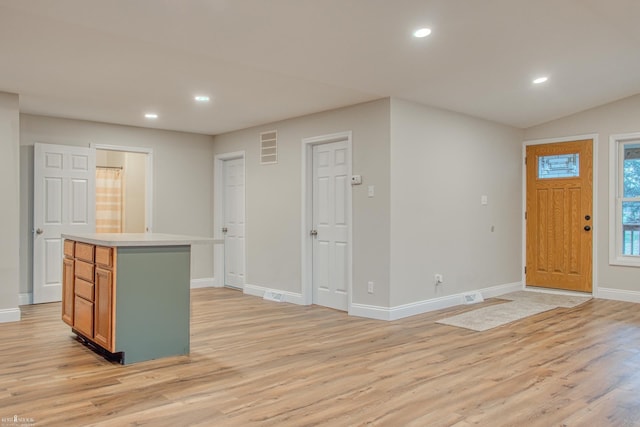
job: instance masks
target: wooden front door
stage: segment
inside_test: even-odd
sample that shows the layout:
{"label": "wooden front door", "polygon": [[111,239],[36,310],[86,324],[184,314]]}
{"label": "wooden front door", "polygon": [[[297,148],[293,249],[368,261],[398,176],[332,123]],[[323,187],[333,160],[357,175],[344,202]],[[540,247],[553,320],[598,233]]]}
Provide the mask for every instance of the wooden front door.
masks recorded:
{"label": "wooden front door", "polygon": [[592,251],[593,217],[592,194],[592,140],[566,142],[527,146],[526,154],[526,285],[585,292],[592,292]]}

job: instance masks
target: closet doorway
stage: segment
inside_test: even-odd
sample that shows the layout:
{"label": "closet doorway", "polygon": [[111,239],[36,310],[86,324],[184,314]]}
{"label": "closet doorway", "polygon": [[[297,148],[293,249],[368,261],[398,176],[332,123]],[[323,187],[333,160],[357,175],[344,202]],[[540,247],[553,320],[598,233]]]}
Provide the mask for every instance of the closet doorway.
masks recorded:
{"label": "closet doorway", "polygon": [[132,148],[116,146],[96,146],[96,233],[138,233],[151,232],[151,158],[152,154],[150,149]]}

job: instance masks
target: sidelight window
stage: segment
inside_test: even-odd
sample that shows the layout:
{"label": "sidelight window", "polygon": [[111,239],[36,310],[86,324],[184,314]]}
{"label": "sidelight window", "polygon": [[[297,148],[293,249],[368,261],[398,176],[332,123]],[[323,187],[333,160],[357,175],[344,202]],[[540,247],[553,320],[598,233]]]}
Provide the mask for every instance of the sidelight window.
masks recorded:
{"label": "sidelight window", "polygon": [[615,196],[615,200],[611,207],[614,211],[611,216],[616,223],[609,228],[616,231],[611,235],[613,256],[611,260],[613,264],[640,266],[640,133],[628,135],[612,136],[610,153],[612,157],[611,163],[612,169],[610,178],[612,182],[611,189]]}

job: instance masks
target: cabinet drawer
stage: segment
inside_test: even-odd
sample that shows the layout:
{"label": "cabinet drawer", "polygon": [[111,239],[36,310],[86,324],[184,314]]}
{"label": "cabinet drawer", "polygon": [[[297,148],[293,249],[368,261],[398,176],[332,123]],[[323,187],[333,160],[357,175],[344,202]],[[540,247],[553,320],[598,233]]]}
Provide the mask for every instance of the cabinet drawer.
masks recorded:
{"label": "cabinet drawer", "polygon": [[64,254],[66,257],[73,258],[74,254],[75,242],[71,240],[65,240],[64,243]]}
{"label": "cabinet drawer", "polygon": [[93,308],[94,304],[78,296],[75,297],[74,312],[74,328],[79,332],[88,338],[93,338]]}
{"label": "cabinet drawer", "polygon": [[93,283],[94,279],[94,265],[89,263],[77,260],[75,263],[75,276],[79,278],[83,279],[89,282]]}
{"label": "cabinet drawer", "polygon": [[75,282],[75,295],[81,297],[90,302],[94,302],[94,284],[81,279],[76,277]]}
{"label": "cabinet drawer", "polygon": [[95,251],[95,260],[96,264],[99,264],[106,267],[113,267],[113,248],[111,247],[96,246]]}
{"label": "cabinet drawer", "polygon": [[92,263],[94,260],[94,245],[84,243],[80,242],[75,242],[75,258]]}

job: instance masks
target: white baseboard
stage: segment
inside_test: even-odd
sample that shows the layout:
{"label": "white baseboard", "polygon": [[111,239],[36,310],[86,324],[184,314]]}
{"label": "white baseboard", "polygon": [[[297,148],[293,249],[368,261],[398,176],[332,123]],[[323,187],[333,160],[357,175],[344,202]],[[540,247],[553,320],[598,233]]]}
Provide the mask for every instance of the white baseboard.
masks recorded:
{"label": "white baseboard", "polygon": [[621,301],[627,302],[640,303],[640,292],[636,291],[621,290],[617,289],[599,287],[597,293],[597,298]]}
{"label": "white baseboard", "polygon": [[215,279],[213,278],[200,278],[198,279],[191,279],[190,282],[190,288],[193,289],[209,287],[215,287]]}
{"label": "white baseboard", "polygon": [[481,292],[484,299],[496,297],[502,295],[513,292],[524,290],[524,286],[522,282],[515,282],[512,283],[494,286],[487,288],[485,288],[478,291]]}
{"label": "white baseboard", "polygon": [[[356,316],[389,321],[396,320],[407,317],[464,304],[464,293],[457,294],[421,301],[406,304],[389,308],[353,303],[348,314]],[[521,282],[516,282],[507,284],[494,286],[474,291],[475,292],[480,292],[485,299],[524,289]]]}
{"label": "white baseboard", "polygon": [[217,277],[212,278],[212,286],[215,287],[224,287],[224,281],[219,279],[220,276],[215,276]]}
{"label": "white baseboard", "polygon": [[387,321],[391,320],[391,309],[386,307],[377,306],[369,305],[364,304],[352,303],[349,310],[348,314],[352,316],[362,317],[367,318],[378,320],[383,320]]}
{"label": "white baseboard", "polygon": [[20,293],[19,296],[19,305],[29,305],[33,304],[33,294],[31,293]]}
{"label": "white baseboard", "polygon": [[292,292],[258,286],[258,285],[245,284],[243,290],[244,294],[255,296],[263,298],[265,293],[269,291],[274,293],[283,294],[284,296],[283,301],[299,305],[305,305],[301,294]]}
{"label": "white baseboard", "polygon": [[19,321],[21,320],[21,312],[19,307],[15,307],[17,308],[5,309],[0,309],[0,323],[3,323]]}

